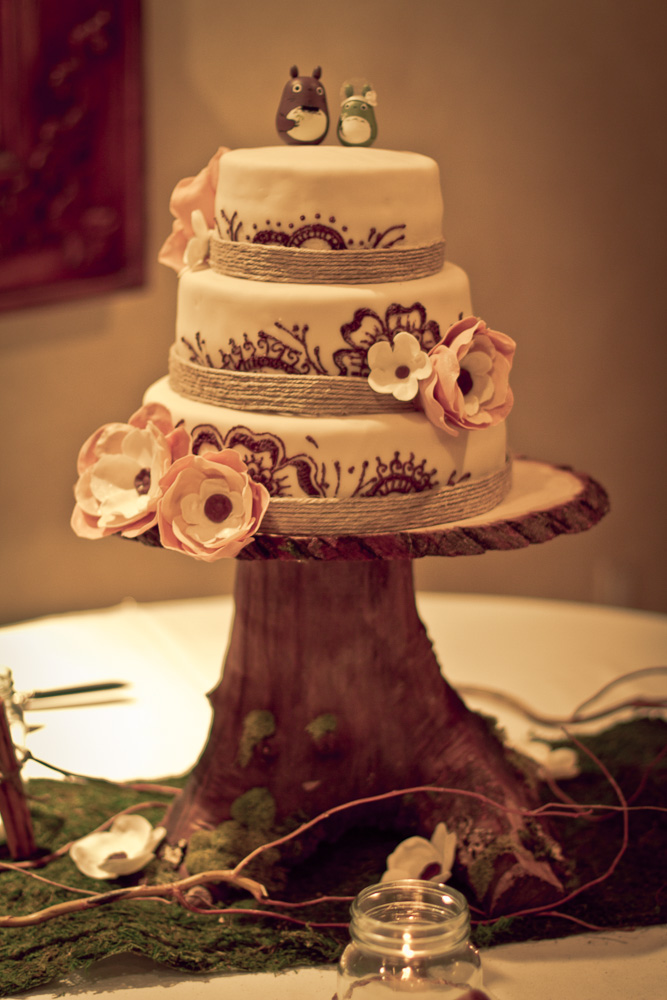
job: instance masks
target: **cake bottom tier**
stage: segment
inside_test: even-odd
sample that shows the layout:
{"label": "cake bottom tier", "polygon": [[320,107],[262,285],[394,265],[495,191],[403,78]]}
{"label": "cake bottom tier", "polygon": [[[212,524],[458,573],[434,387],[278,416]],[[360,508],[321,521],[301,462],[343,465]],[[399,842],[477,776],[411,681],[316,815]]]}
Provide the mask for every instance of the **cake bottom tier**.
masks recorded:
{"label": "cake bottom tier", "polygon": [[272,499],[262,524],[262,532],[286,534],[391,532],[440,524],[484,512],[499,504],[510,488],[510,465],[507,455],[505,423],[452,436],[432,425],[421,411],[338,417],[302,417],[236,410],[187,398],[171,389],[167,376],[149,387],[143,402],[163,404],[170,411],[174,424],[183,424],[191,436],[194,453],[232,448],[241,454],[253,478],[265,485]]}

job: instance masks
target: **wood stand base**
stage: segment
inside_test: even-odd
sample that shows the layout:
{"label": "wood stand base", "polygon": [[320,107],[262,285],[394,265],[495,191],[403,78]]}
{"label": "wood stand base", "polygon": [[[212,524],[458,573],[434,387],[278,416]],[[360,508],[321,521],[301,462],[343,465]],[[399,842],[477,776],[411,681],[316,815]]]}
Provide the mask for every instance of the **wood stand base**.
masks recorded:
{"label": "wood stand base", "polygon": [[[220,685],[210,694],[214,715],[208,743],[188,782],[167,818],[168,838],[174,844],[199,828],[213,828],[230,817],[231,804],[250,789],[266,789],[274,799],[278,823],[299,816],[313,817],[336,805],[402,788],[430,785],[478,793],[485,799],[457,794],[418,794],[409,800],[420,833],[428,837],[440,820],[458,833],[457,872],[468,881],[472,894],[491,913],[552,900],[560,891],[558,849],[547,830],[523,819],[521,811],[537,805],[527,775],[506,752],[489,721],[470,711],[444,678],[415,605],[411,562],[386,560],[317,562],[272,559],[237,563],[236,613]],[[391,806],[398,811],[404,804],[397,797]]]}

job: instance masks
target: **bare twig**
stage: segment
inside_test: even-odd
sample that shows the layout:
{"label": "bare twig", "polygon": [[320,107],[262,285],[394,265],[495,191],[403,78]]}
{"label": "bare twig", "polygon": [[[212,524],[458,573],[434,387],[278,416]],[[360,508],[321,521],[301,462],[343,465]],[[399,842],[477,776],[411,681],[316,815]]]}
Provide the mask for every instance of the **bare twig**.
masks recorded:
{"label": "bare twig", "polygon": [[266,896],[266,891],[261,884],[251,879],[239,876],[230,870],[211,870],[170,883],[157,885],[141,885],[117,889],[104,893],[97,893],[82,899],[62,902],[32,913],[17,916],[7,915],[0,915],[0,927],[25,927],[43,923],[53,918],[79,912],[127,900],[166,898],[178,899],[187,890],[198,885],[224,883],[233,885],[248,892],[259,901]]}
{"label": "bare twig", "polygon": [[20,772],[20,765],[17,759],[5,707],[4,699],[0,697],[0,816],[3,822],[9,853],[13,859],[30,857],[35,851],[34,835],[31,816],[27,804]]}
{"label": "bare twig", "polygon": [[659,674],[667,674],[667,666],[651,666],[637,669],[620,675],[609,682],[588,698],[577,707],[572,714],[573,718],[579,719],[583,710],[588,707],[603,696],[609,691],[615,687],[630,680],[635,680],[642,676],[647,676]]}
{"label": "bare twig", "polygon": [[63,890],[84,895],[95,895],[94,890],[89,890],[78,887],[74,887],[49,879],[34,872],[26,869],[16,864],[0,861],[0,868],[4,870],[16,871],[33,879]]}
{"label": "bare twig", "polygon": [[23,763],[30,760],[46,768],[54,771],[69,779],[81,782],[100,783],[132,791],[145,792],[173,796],[179,793],[180,789],[174,786],[148,782],[120,782],[107,778],[82,774],[65,769],[36,757],[27,748],[24,753]]}
{"label": "bare twig", "polygon": [[640,669],[623,674],[606,684],[582,703],[567,717],[550,716],[538,712],[520,699],[505,692],[490,688],[472,685],[461,685],[456,689],[463,697],[470,696],[487,698],[516,711],[535,724],[547,727],[557,728],[596,721],[624,710],[635,709],[667,708],[667,699],[639,697],[622,701],[603,709],[583,714],[583,709],[590,706],[615,687],[630,680],[634,680],[641,676],[660,674],[667,674],[667,666],[654,666]]}

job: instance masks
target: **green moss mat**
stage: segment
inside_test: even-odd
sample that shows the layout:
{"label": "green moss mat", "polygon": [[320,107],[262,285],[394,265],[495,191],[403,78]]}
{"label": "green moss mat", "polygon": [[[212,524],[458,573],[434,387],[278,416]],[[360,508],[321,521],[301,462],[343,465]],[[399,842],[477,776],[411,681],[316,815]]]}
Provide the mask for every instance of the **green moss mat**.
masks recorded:
{"label": "green moss mat", "polygon": [[[101,958],[122,953],[136,953],[183,971],[200,974],[275,971],[334,962],[348,936],[344,930],[320,930],[240,915],[226,918],[192,914],[173,903],[125,902],[53,920],[33,927],[0,929],[0,996],[41,986]],[[612,877],[558,909],[580,920],[601,927],[629,927],[667,922],[667,823],[664,813],[649,810],[630,813],[629,847]],[[162,798],[101,783],[74,784],[37,779],[28,785],[37,843],[48,851],[82,836],[120,810],[144,801]],[[282,898],[313,898],[319,894],[352,895],[382,875],[385,859],[400,837],[388,830],[358,830],[347,834],[335,844],[323,847],[292,872]],[[667,743],[667,723],[641,718],[584,741],[611,771],[628,799],[636,794],[632,806],[663,805],[667,800],[667,757],[649,767]],[[622,816],[607,812],[595,821],[572,819],[556,821],[555,829],[567,856],[575,861],[571,889],[605,872],[622,843]],[[476,943],[483,945],[580,933],[583,926],[558,917],[528,917],[511,918],[475,928]],[[72,898],[72,894],[12,871],[0,872],[0,913],[29,913]],[[562,786],[576,802],[619,804],[613,789],[588,757],[581,757],[582,774]],[[36,871],[53,881],[103,892],[124,882],[97,882],[81,875],[67,855]],[[347,903],[295,912],[295,916],[316,921],[347,921]],[[140,811],[155,825],[161,821],[164,809],[160,806]],[[236,895],[236,906],[256,905]],[[544,801],[552,801],[551,791],[544,789]]]}

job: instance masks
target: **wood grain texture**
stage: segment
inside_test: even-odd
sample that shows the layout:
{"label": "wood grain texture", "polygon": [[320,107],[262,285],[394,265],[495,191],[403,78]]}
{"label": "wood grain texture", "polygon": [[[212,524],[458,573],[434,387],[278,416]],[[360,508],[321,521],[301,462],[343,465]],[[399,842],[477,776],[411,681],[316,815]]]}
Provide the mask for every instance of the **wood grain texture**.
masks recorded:
{"label": "wood grain texture", "polygon": [[[516,498],[511,506],[503,502],[485,516],[489,519],[477,518],[431,529],[409,530],[389,534],[292,536],[271,535],[259,533],[237,558],[241,560],[267,559],[332,561],[338,559],[349,560],[396,559],[407,560],[429,556],[461,556],[480,555],[487,551],[504,551],[518,549],[552,540],[560,535],[580,533],[594,527],[609,510],[609,499],[603,487],[589,475],[563,467],[552,467],[545,463],[516,460],[514,466],[533,467],[548,477],[553,474],[554,488],[552,497],[547,486],[542,492],[539,506],[530,506],[535,498],[527,494],[524,508],[518,511]],[[560,473],[565,473],[572,481],[571,495],[563,499]]]}

